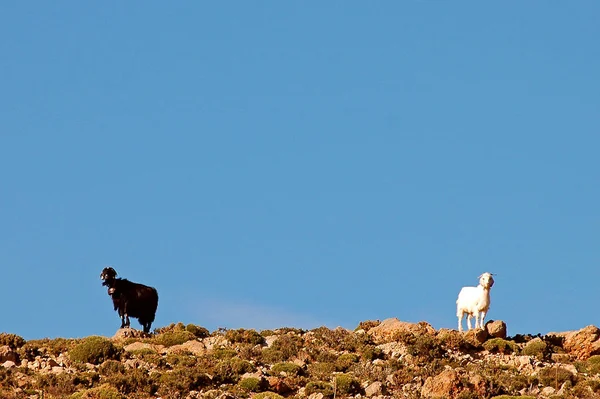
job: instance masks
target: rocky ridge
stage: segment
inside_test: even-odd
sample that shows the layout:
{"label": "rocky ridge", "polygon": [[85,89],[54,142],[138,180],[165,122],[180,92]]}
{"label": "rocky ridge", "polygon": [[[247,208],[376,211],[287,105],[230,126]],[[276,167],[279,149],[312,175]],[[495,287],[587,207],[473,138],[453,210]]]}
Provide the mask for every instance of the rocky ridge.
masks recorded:
{"label": "rocky ridge", "polygon": [[58,398],[84,399],[157,398],[216,399],[241,398],[284,398],[330,399],[344,397],[384,399],[391,398],[489,398],[493,397],[584,398],[600,398],[600,329],[593,325],[576,331],[507,337],[505,322],[489,321],[484,328],[463,333],[447,329],[436,330],[426,322],[412,323],[388,319],[362,322],[355,330],[320,328],[308,331],[292,328],[258,332],[246,329],[209,331],[199,326],[176,324],[158,330],[152,336],[133,329],[121,329],[112,337],[90,337],[79,339],[49,339],[26,341],[14,334],[0,333],[0,397],[37,399]]}

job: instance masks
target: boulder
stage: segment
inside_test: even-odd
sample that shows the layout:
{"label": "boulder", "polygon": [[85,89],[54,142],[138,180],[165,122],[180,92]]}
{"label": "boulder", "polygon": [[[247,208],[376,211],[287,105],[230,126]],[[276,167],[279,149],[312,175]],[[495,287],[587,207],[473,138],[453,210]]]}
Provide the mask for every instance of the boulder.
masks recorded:
{"label": "boulder", "polygon": [[376,381],[368,385],[365,389],[365,394],[367,397],[380,396],[384,394],[384,389],[385,387],[382,382]]}
{"label": "boulder", "polygon": [[6,345],[2,345],[4,346],[0,346],[0,363],[5,363],[3,362],[10,361],[15,363],[19,363],[19,358],[18,353]]}
{"label": "boulder", "polygon": [[564,335],[563,349],[569,354],[580,360],[585,360],[591,356],[600,354],[600,329],[595,326],[591,325],[574,332],[569,332]]}
{"label": "boulder", "polygon": [[395,341],[398,336],[403,333],[412,333],[417,335],[422,334],[430,334],[434,335],[436,332],[434,328],[429,324],[425,322],[413,323],[401,321],[396,318],[390,318],[385,320],[377,326],[370,329],[368,333],[372,338],[375,343],[380,344]]}
{"label": "boulder", "polygon": [[478,347],[486,341],[488,337],[487,330],[478,328],[476,329],[471,329],[464,333],[464,339],[473,346]]}
{"label": "boulder", "polygon": [[448,398],[453,397],[458,393],[460,386],[460,380],[458,375],[455,371],[450,369],[451,370],[445,370],[436,376],[427,378],[421,390],[422,397],[427,398]]}
{"label": "boulder", "polygon": [[191,340],[181,344],[172,346],[166,349],[166,353],[190,352],[197,356],[205,354],[207,351],[206,346],[202,342],[195,340]]}
{"label": "boulder", "polygon": [[488,335],[494,338],[499,338],[506,339],[507,335],[507,330],[506,325],[503,321],[499,320],[493,321],[495,320],[491,320],[487,322],[484,327]]}

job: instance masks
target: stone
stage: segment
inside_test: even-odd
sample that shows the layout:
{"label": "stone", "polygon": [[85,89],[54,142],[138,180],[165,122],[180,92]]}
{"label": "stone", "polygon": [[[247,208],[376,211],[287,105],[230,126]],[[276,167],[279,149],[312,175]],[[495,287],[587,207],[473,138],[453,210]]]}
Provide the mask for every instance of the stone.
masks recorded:
{"label": "stone", "polygon": [[482,329],[479,328],[475,329],[471,329],[464,333],[464,337],[467,342],[474,346],[478,347],[485,342],[488,337],[488,335],[485,329]]}
{"label": "stone", "polygon": [[269,390],[278,394],[283,395],[292,392],[291,388],[285,383],[285,379],[284,378],[276,377],[268,377],[267,380],[269,384]]}
{"label": "stone", "polygon": [[600,354],[600,329],[595,326],[591,325],[577,331],[566,333],[564,337],[563,348],[566,352],[580,360],[585,360],[591,356]]}
{"label": "stone", "polygon": [[228,340],[224,337],[220,335],[218,336],[213,336],[202,339],[202,342],[205,346],[208,351],[225,347],[229,344]]}
{"label": "stone", "polygon": [[12,361],[8,360],[3,363],[2,362],[2,367],[7,368],[11,368],[16,367],[16,363]]}
{"label": "stone", "polygon": [[377,346],[377,348],[381,350],[382,352],[388,356],[393,357],[398,357],[406,354],[407,350],[406,346],[400,343],[396,342],[387,342],[389,343],[382,344]]}
{"label": "stone", "polygon": [[379,325],[370,329],[368,333],[373,339],[375,343],[380,344],[395,341],[398,335],[404,333],[412,333],[416,335],[425,334],[430,334],[435,335],[436,331],[431,325],[425,322],[413,323],[401,321],[396,318],[389,318],[380,323]]}
{"label": "stone", "polygon": [[493,321],[495,320],[491,320],[487,322],[484,327],[488,335],[494,338],[499,338],[506,339],[507,335],[507,330],[506,325],[503,321],[499,320]]}
{"label": "stone", "polygon": [[11,361],[15,363],[19,363],[19,358],[18,353],[6,345],[2,345],[4,346],[0,346],[0,363],[3,363],[7,361]]}
{"label": "stone", "polygon": [[149,335],[142,331],[131,328],[121,328],[117,330],[115,334],[112,338],[112,340],[117,341],[123,341],[129,338],[141,338],[146,337]]}
{"label": "stone", "polygon": [[450,369],[451,370],[445,370],[436,376],[427,378],[421,390],[422,397],[427,398],[447,398],[454,397],[458,391],[460,386],[460,380],[456,372]]}
{"label": "stone", "polygon": [[166,349],[166,353],[174,353],[184,351],[190,352],[197,356],[205,354],[207,350],[206,346],[202,342],[195,340],[191,340],[181,344],[172,346]]}
{"label": "stone", "polygon": [[378,381],[372,383],[365,388],[365,395],[368,397],[378,396],[383,395],[384,391],[384,386],[382,382]]}

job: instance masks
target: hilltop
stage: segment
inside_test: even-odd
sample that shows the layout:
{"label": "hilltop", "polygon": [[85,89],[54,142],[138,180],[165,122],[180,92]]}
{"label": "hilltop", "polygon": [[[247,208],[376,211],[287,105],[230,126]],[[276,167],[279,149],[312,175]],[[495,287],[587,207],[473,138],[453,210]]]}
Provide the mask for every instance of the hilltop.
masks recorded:
{"label": "hilltop", "polygon": [[260,331],[242,329],[209,331],[201,326],[180,323],[157,329],[151,336],[133,329],[121,329],[112,337],[93,336],[79,339],[46,339],[26,341],[16,334],[0,333],[0,396],[4,399],[22,398],[37,399],[68,398],[72,399],[173,398],[199,399],[266,398],[287,398],[330,399],[343,397],[392,398],[506,398],[513,397],[564,398],[600,398],[600,329],[594,326],[571,332],[506,337],[506,325],[500,321],[487,322],[485,329],[463,333],[446,329],[436,330],[426,322],[410,323],[389,319],[382,321],[364,321],[355,330],[319,328],[308,331],[294,328]]}

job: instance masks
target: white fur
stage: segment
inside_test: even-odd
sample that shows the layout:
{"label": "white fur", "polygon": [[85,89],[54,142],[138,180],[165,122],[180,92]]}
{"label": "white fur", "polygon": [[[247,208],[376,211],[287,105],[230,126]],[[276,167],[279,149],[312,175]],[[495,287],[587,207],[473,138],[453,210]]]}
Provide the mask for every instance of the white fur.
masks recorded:
{"label": "white fur", "polygon": [[471,318],[475,316],[475,328],[484,328],[484,320],[490,306],[490,290],[494,282],[492,274],[485,272],[479,278],[479,285],[476,287],[463,287],[460,292],[456,302],[457,306],[458,330],[463,332],[462,325],[463,315],[467,314],[467,324],[469,331],[471,328]]}

